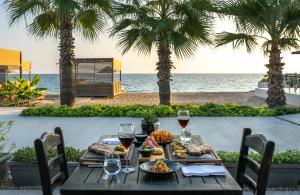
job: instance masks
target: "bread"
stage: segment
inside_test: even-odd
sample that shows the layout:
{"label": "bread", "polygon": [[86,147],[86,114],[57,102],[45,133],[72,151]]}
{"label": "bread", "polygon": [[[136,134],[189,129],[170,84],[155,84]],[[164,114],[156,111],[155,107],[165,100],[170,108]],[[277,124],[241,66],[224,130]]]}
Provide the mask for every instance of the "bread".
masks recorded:
{"label": "bread", "polygon": [[163,149],[158,147],[156,147],[155,149],[154,147],[153,155],[162,155],[163,153]]}

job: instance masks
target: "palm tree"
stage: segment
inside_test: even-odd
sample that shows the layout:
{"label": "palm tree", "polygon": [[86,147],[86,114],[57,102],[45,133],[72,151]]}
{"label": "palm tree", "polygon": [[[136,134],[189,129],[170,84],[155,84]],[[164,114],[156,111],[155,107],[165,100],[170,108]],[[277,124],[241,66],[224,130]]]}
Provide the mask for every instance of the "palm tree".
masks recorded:
{"label": "palm tree", "polygon": [[38,37],[52,37],[60,39],[59,45],[60,57],[59,61],[61,78],[60,90],[61,105],[73,106],[75,102],[73,87],[73,63],[72,61],[74,57],[74,38],[73,33],[77,32],[85,38],[92,41],[96,39],[98,34],[102,31],[105,25],[106,17],[110,12],[110,0],[102,0],[100,1],[94,0],[20,0],[6,0],[5,5],[10,16],[10,25],[19,22],[23,17],[29,19],[34,18],[27,27],[27,29],[31,35]]}
{"label": "palm tree", "polygon": [[266,66],[268,69],[268,98],[265,100],[269,107],[281,106],[286,104],[286,99],[283,84],[283,75],[282,70],[284,66],[281,55],[281,51],[299,47],[300,19],[300,5],[299,0],[295,1],[296,0],[229,0],[221,2],[221,11],[233,19],[236,25],[236,29],[237,33],[224,32],[217,34],[217,46],[221,46],[232,42],[234,49],[244,45],[246,46],[248,52],[250,52],[258,46],[260,42],[258,41],[263,41],[261,48],[265,55],[269,55],[269,62]]}
{"label": "palm tree", "polygon": [[170,105],[170,81],[172,80],[171,71],[174,67],[171,58],[172,51],[178,58],[187,58],[194,54],[197,48],[198,44],[211,44],[212,25],[213,17],[209,11],[212,7],[210,0],[150,0],[146,1],[138,0],[132,0],[131,3],[116,3],[114,6],[114,11],[117,21],[113,27],[112,35],[117,35],[118,39],[118,45],[121,49],[123,54],[132,49],[142,54],[150,54],[154,46],[157,50],[158,60],[156,67],[158,80],[160,104]]}

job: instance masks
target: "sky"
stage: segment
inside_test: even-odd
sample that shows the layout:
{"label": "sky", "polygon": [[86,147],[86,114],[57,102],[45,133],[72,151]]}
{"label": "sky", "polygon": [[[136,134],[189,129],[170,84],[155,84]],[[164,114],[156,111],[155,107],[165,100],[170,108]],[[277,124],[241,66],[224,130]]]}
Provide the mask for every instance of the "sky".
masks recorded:
{"label": "sky", "polygon": [[[264,65],[268,63],[268,58],[264,56],[259,48],[250,54],[243,47],[234,51],[231,45],[217,48],[206,46],[200,46],[193,57],[188,59],[180,60],[173,56],[172,57],[176,69],[172,70],[173,73],[265,73],[267,70]],[[25,21],[22,21],[18,24],[10,27],[8,24],[8,17],[4,9],[0,6],[0,48],[12,49],[17,50],[21,50],[23,59],[32,61],[32,73],[58,73],[58,67],[57,63],[59,58],[58,47],[58,40],[54,39],[37,39],[28,35],[26,28]],[[90,58],[100,58],[111,57],[120,59],[123,65],[122,69],[123,73],[155,73],[155,66],[157,59],[155,50],[151,55],[146,56],[138,54],[134,52],[129,52],[122,56],[120,51],[116,46],[116,42],[114,38],[108,38],[108,33],[103,33],[98,40],[92,43],[83,39],[82,37],[75,36],[75,53],[76,57]],[[283,52],[283,62],[286,63],[284,71],[289,73],[300,72],[300,55],[291,55],[291,52]],[[234,25],[228,20],[223,21],[217,20],[214,28],[216,32],[229,31],[234,33]]]}

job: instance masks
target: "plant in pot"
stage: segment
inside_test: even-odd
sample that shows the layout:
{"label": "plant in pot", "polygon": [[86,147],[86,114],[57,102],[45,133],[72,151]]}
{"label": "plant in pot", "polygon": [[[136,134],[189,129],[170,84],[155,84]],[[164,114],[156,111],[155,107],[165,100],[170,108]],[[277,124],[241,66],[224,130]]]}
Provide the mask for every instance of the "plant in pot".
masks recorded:
{"label": "plant in pot", "polygon": [[[13,124],[13,121],[7,121],[9,122],[2,121],[4,122],[0,122],[0,183],[2,184],[8,177],[7,178],[9,171],[7,164],[7,161],[11,158],[12,154],[10,153],[9,152],[15,148],[15,144],[11,142],[9,146],[6,146],[9,144],[8,135],[8,134]],[[4,153],[5,148],[8,152]]]}
{"label": "plant in pot", "polygon": [[158,118],[152,113],[149,113],[145,114],[142,120],[142,125],[141,123],[142,128],[142,132],[148,134],[148,135],[155,130],[154,123],[158,122]]}

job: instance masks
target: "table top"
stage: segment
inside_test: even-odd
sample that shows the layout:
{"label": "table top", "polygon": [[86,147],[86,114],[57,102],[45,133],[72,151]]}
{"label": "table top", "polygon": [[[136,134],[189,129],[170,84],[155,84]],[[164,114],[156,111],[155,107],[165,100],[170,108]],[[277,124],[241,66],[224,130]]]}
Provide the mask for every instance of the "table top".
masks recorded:
{"label": "table top", "polygon": [[[59,188],[62,195],[91,194],[100,194],[98,192],[115,194],[116,192],[121,193],[139,194],[143,193],[168,194],[181,194],[186,191],[190,194],[197,194],[201,193],[201,195],[206,194],[238,195],[242,194],[242,190],[234,179],[226,169],[226,176],[193,177],[185,177],[180,170],[168,176],[160,177],[148,175],[139,168],[138,158],[139,154],[136,148],[133,148],[134,152],[132,162],[133,162],[132,166],[135,167],[136,171],[128,174],[120,173],[116,176],[110,176],[108,179],[102,167],[96,168],[90,168],[86,166],[78,166],[66,182]],[[199,135],[197,139],[202,139]]]}

